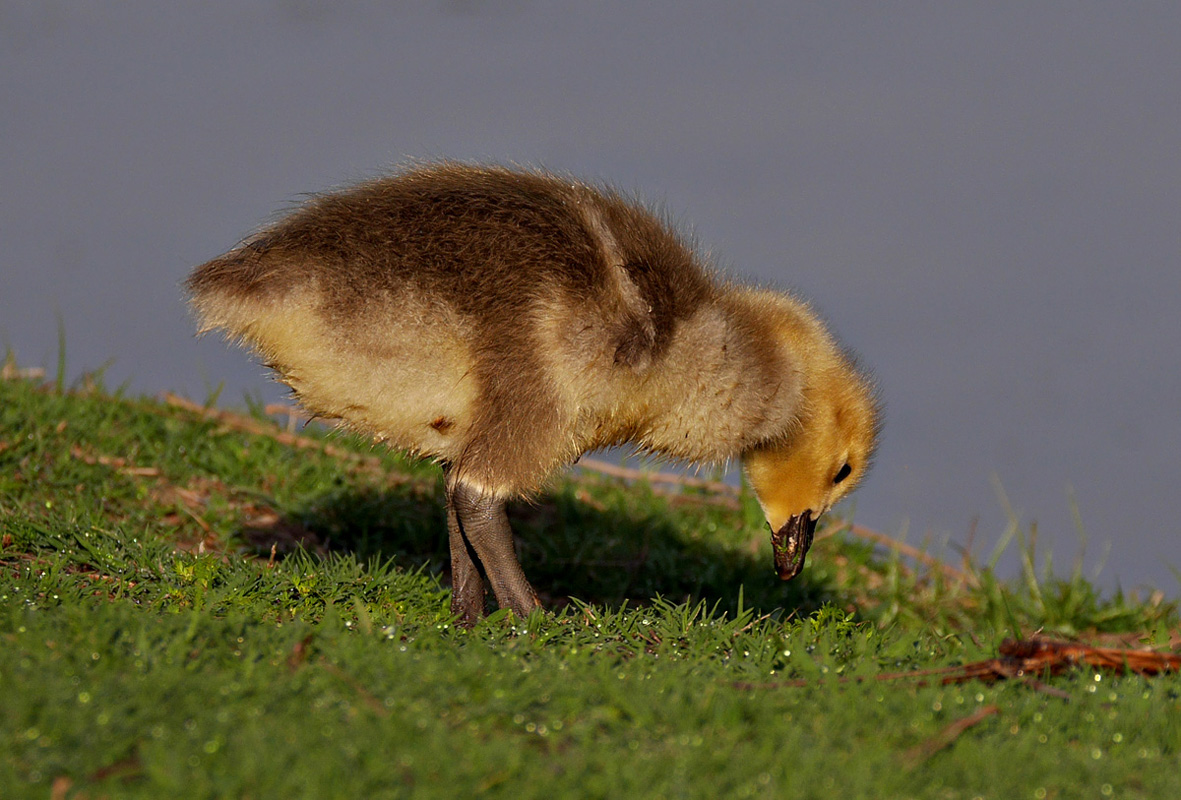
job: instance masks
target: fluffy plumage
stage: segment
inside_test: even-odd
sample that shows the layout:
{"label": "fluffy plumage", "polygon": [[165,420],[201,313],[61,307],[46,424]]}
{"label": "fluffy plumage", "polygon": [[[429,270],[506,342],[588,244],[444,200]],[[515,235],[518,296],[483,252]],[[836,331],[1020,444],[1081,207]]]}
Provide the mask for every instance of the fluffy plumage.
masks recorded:
{"label": "fluffy plumage", "polygon": [[[661,219],[617,194],[544,172],[445,163],[411,170],[317,198],[221,257],[197,268],[186,282],[203,331],[219,327],[260,353],[309,410],[446,465],[450,510],[475,505],[502,516],[504,499],[535,492],[553,471],[593,448],[627,443],[686,460],[714,462],[741,455],[779,543],[776,562],[785,578],[799,572],[816,517],[852,488],[864,473],[875,442],[879,416],[872,389],[804,303],[786,294],[729,285],[710,274],[689,246]],[[537,602],[527,583],[502,595],[494,572],[516,567],[506,521],[484,537],[498,542],[497,568],[481,562],[502,604],[524,614]],[[480,548],[468,540],[461,510],[452,527],[453,560]],[[482,611],[483,583],[456,600],[456,611],[468,620]]]}

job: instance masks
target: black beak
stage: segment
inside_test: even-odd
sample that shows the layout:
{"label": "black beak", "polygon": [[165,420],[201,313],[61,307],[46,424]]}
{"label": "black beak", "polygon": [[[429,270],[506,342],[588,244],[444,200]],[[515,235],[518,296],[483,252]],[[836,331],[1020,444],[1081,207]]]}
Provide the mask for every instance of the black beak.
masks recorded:
{"label": "black beak", "polygon": [[801,514],[790,518],[779,530],[772,533],[772,545],[776,570],[781,580],[790,580],[797,576],[804,566],[805,557],[813,541],[816,521],[809,510]]}

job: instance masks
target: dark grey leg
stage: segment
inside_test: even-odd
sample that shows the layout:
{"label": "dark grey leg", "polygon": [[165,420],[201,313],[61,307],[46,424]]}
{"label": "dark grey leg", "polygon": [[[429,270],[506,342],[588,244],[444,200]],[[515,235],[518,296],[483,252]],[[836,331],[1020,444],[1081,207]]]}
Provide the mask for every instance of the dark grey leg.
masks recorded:
{"label": "dark grey leg", "polygon": [[458,482],[448,487],[448,516],[452,558],[453,590],[452,610],[465,625],[472,625],[483,612],[483,587],[475,562],[482,566],[500,607],[511,609],[519,618],[525,618],[533,610],[541,606],[538,598],[525,576],[516,557],[512,532],[505,513],[504,501],[485,497],[478,492]]}
{"label": "dark grey leg", "polygon": [[451,561],[452,583],[451,610],[459,625],[470,628],[484,615],[485,605],[485,589],[484,580],[474,559],[474,554],[464,538],[450,494],[448,492],[447,515]]}

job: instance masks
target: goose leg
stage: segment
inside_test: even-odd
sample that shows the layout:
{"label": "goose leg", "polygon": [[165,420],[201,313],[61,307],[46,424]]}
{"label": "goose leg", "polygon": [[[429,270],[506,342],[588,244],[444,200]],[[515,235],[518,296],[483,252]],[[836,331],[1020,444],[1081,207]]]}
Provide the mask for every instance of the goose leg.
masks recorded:
{"label": "goose leg", "polygon": [[520,619],[541,606],[536,594],[523,573],[516,556],[512,532],[507,520],[504,501],[486,497],[457,481],[448,488],[448,512],[453,578],[452,610],[460,619],[461,623],[469,626],[482,615],[484,590],[477,566],[482,566],[500,607],[511,609]]}
{"label": "goose leg", "polygon": [[452,588],[451,610],[459,625],[469,628],[485,615],[485,590],[484,579],[476,562],[474,552],[463,536],[457,514],[449,491],[447,501],[447,517],[451,560]]}

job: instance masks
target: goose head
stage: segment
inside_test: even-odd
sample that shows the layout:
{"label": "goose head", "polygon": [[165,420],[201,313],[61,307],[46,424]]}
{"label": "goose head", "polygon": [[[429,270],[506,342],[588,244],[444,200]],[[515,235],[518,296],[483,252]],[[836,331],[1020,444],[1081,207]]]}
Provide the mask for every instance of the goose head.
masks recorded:
{"label": "goose head", "polygon": [[880,426],[880,411],[873,386],[851,366],[842,363],[825,370],[804,392],[803,411],[795,428],[784,437],[755,446],[743,454],[743,466],[770,525],[776,569],[781,579],[790,580],[801,572],[819,517],[855,489],[867,472],[875,449]]}

